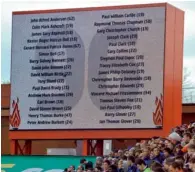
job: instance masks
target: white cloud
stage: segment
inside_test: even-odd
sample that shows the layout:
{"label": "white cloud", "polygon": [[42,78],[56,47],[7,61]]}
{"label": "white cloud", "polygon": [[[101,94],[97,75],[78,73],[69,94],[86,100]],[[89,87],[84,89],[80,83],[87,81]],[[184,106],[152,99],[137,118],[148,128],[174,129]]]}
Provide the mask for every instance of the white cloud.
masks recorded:
{"label": "white cloud", "polygon": [[191,74],[189,80],[193,83],[195,84],[195,56],[185,56],[183,62],[183,67],[185,67],[189,70]]}
{"label": "white cloud", "polygon": [[190,39],[191,37],[195,37],[195,30],[194,26],[195,16],[195,11],[187,10],[185,12],[185,28],[184,33],[185,39]]}
{"label": "white cloud", "polygon": [[184,65],[186,65],[190,67],[193,67],[195,72],[195,56],[184,56],[184,62],[183,60]]}

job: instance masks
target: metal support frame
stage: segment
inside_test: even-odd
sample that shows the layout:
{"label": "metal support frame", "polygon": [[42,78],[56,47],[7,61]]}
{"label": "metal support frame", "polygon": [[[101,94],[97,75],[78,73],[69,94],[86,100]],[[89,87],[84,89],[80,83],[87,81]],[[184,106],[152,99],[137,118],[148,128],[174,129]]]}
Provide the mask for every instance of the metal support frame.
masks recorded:
{"label": "metal support frame", "polygon": [[94,155],[99,156],[103,155],[103,140],[83,140],[83,155],[85,156],[90,155]]}
{"label": "metal support frame", "polygon": [[[99,156],[103,155],[103,140],[83,140],[83,155],[85,156],[90,155],[94,155]],[[32,140],[24,140],[24,144],[22,144],[21,145],[20,140],[10,140],[10,145],[11,151],[10,149],[11,155],[31,155],[32,149]]]}
{"label": "metal support frame", "polygon": [[24,144],[22,145],[23,144],[19,143],[19,140],[11,140],[10,143],[11,151],[10,149],[11,155],[31,155],[32,149],[32,140],[24,140]]}

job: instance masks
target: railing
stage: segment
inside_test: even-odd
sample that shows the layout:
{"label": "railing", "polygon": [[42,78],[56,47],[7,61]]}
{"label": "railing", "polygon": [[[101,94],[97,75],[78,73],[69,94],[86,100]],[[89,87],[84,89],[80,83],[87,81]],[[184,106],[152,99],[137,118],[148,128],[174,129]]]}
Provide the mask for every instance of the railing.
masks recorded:
{"label": "railing", "polygon": [[193,103],[195,103],[195,87],[190,87],[186,88],[183,88],[183,95],[182,100],[184,104]]}

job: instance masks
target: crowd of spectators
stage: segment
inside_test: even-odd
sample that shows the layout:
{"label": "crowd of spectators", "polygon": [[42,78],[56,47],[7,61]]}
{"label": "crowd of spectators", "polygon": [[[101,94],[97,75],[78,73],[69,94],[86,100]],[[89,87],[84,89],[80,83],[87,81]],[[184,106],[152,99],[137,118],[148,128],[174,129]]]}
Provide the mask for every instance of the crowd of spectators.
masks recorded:
{"label": "crowd of spectators", "polygon": [[195,172],[195,123],[191,123],[190,125],[183,125],[179,127],[174,128],[171,133],[167,138],[155,137],[149,140],[143,140],[135,145],[135,146],[125,150],[116,150],[112,152],[107,156],[99,157],[96,158],[96,162],[95,164],[83,158],[80,162],[81,165],[75,169],[74,165],[64,171],[71,172],[75,171],[78,172],[130,172],[182,172]]}

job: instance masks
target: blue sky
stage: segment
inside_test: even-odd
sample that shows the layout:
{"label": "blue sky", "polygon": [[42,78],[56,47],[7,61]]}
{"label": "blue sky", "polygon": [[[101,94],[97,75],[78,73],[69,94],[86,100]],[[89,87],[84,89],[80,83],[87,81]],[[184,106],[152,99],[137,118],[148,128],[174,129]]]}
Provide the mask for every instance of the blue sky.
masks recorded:
{"label": "blue sky", "polygon": [[[43,1],[45,0],[39,1],[36,0],[32,1],[27,0],[23,1],[22,0],[18,1],[3,1],[1,5],[1,16],[2,14],[1,23],[1,78],[1,82],[10,82],[10,72],[11,50],[11,23],[12,11],[31,10],[46,9],[71,8],[80,7],[99,6],[116,5],[137,4],[139,3],[164,2],[166,1],[155,1],[139,0],[135,1],[125,0],[83,0],[77,1],[73,0],[55,1]],[[189,78],[191,85],[191,87],[195,87],[195,30],[194,26],[195,18],[195,2],[189,1],[170,1],[171,4],[185,11],[185,24],[184,47],[184,67],[188,70],[190,74]],[[190,89],[190,95],[192,91],[195,96],[195,89]],[[189,94],[188,91],[187,91],[186,95]]]}

